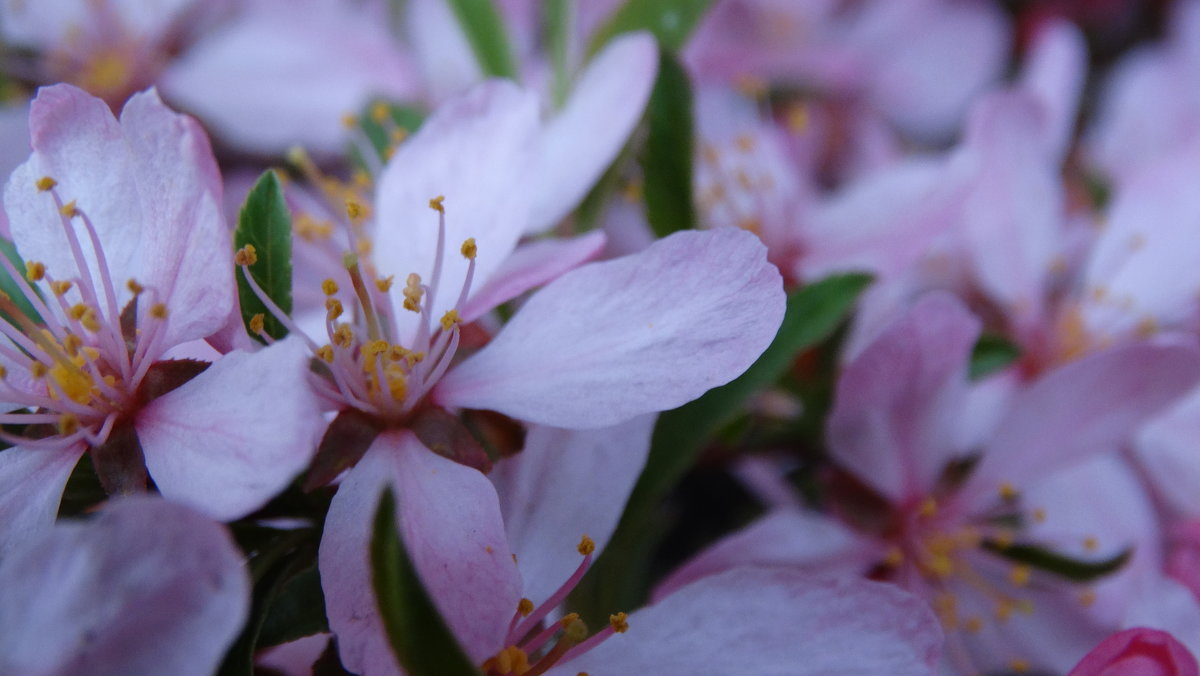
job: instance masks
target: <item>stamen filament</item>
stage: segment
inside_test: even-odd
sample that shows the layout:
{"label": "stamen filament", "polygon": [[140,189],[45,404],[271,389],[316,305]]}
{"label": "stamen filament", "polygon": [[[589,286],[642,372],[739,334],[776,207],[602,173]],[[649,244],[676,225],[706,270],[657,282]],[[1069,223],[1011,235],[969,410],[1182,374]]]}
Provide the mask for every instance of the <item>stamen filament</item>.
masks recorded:
{"label": "stamen filament", "polygon": [[270,313],[292,333],[300,337],[305,341],[311,352],[315,353],[319,350],[319,346],[291,320],[291,318],[278,307],[256,282],[246,266],[240,266],[244,278],[254,294],[264,305]]}
{"label": "stamen filament", "polygon": [[513,644],[528,633],[543,620],[548,613],[562,603],[582,578],[592,560],[592,553],[587,553],[576,570],[568,579],[554,594],[541,604],[510,633],[506,643]]}

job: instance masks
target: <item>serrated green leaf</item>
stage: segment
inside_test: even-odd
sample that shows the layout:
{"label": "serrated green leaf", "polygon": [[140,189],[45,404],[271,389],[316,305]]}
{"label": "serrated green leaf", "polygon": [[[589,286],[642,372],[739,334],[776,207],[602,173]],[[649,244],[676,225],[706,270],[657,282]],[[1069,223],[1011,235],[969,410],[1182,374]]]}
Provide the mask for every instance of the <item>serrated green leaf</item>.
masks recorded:
{"label": "serrated green leaf", "polygon": [[516,79],[517,71],[510,42],[502,17],[491,0],[449,0],[450,5],[474,53],[482,71],[486,76]]}
{"label": "serrated green leaf", "polygon": [[589,54],[595,54],[614,37],[623,33],[647,29],[654,34],[663,48],[677,52],[685,43],[712,3],[712,0],[629,0],[614,13],[607,23],[594,34],[588,49]]}
{"label": "serrated green leaf", "polygon": [[1021,353],[1019,346],[1002,336],[991,334],[983,334],[977,341],[972,352],[969,368],[969,377],[973,380],[977,380],[1002,369],[1013,363],[1020,357]]}
{"label": "serrated green leaf", "polygon": [[1127,548],[1115,555],[1104,560],[1092,562],[1080,560],[1060,554],[1048,549],[1032,545],[1013,545],[1005,546],[992,540],[984,540],[981,547],[1011,561],[1027,565],[1075,582],[1089,582],[1113,573],[1125,565],[1133,554],[1132,548]]}
{"label": "serrated green leaf", "polygon": [[478,676],[479,672],[465,654],[428,595],[402,540],[397,526],[395,500],[389,488],[384,494],[375,513],[371,552],[374,590],[382,619],[394,653],[403,669],[412,676]]}
{"label": "serrated green leaf", "polygon": [[789,295],[785,316],[775,339],[759,359],[741,376],[728,384],[711,390],[697,400],[660,415],[653,434],[647,464],[636,484],[614,536],[576,591],[573,606],[588,619],[618,609],[636,607],[644,600],[645,588],[639,588],[639,566],[644,564],[649,545],[646,538],[655,531],[653,515],[658,504],[691,466],[712,435],[735,418],[752,396],[777,382],[787,371],[799,353],[825,340],[845,321],[858,297],[871,281],[868,275],[851,274],[831,277],[800,289]]}
{"label": "serrated green leaf", "polygon": [[666,52],[661,50],[657,78],[647,106],[647,139],[641,156],[644,178],[644,196],[648,221],[656,234],[661,238],[676,231],[694,228],[696,219],[692,185],[694,145],[693,100],[691,84],[686,72],[676,59]]}
{"label": "serrated green leaf", "polygon": [[[20,311],[35,323],[41,324],[41,318],[21,289],[21,283],[13,279],[4,271],[0,269],[0,291],[7,295]],[[0,238],[0,250],[13,265],[18,272],[25,270],[25,263],[21,258],[12,242],[4,238]],[[17,323],[5,313],[0,312],[0,317],[11,324]]]}
{"label": "serrated green leaf", "polygon": [[[292,226],[282,187],[274,171],[267,170],[259,179],[250,192],[239,214],[238,226],[234,234],[235,248],[239,249],[249,244],[254,246],[258,260],[248,268],[253,278],[270,300],[285,313],[290,315],[292,308]],[[273,338],[280,339],[287,335],[287,328],[273,316],[247,283],[241,270],[235,270],[243,320],[247,327],[255,314],[264,314],[264,331]]]}

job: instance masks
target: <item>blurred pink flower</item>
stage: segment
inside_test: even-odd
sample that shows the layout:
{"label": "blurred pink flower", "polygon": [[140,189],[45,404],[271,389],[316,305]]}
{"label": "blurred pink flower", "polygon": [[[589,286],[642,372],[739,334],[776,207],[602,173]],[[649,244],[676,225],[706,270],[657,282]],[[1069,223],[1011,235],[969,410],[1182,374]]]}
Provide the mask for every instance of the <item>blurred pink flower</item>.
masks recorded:
{"label": "blurred pink flower", "polygon": [[1105,639],[1072,668],[1067,676],[1195,676],[1200,673],[1195,657],[1169,633],[1153,629],[1138,627],[1119,632]]}

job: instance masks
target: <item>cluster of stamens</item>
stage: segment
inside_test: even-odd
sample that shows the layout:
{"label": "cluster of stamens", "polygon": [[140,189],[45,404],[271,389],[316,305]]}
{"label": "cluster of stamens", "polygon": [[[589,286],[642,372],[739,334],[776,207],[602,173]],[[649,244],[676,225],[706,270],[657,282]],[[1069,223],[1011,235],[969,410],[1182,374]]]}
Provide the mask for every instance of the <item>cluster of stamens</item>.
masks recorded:
{"label": "cluster of stamens", "polygon": [[616,633],[624,633],[628,628],[626,613],[621,612],[611,615],[607,627],[589,637],[587,624],[575,613],[570,613],[555,622],[545,622],[547,615],[562,603],[582,578],[590,566],[595,548],[594,542],[585,534],[576,549],[584,558],[577,569],[560,588],[536,608],[530,599],[522,598],[511,622],[505,641],[506,647],[480,666],[486,676],[539,676],[554,666],[571,660],[589,651]]}

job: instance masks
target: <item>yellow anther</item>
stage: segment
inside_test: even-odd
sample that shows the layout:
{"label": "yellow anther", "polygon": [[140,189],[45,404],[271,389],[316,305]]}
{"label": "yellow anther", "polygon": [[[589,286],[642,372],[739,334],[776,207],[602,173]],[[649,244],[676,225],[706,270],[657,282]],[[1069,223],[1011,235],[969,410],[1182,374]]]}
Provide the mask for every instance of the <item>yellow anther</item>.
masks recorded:
{"label": "yellow anther", "polygon": [[1098,548],[1099,544],[1098,539],[1093,536],[1086,536],[1083,541],[1083,546],[1086,551],[1090,552],[1094,552]]}
{"label": "yellow anther", "polygon": [[366,208],[360,203],[354,200],[345,200],[345,208],[347,216],[352,222],[356,222],[360,221],[366,217]]}
{"label": "yellow anther", "polygon": [[68,218],[73,218],[79,214],[75,199],[61,206],[59,211],[64,216]]}
{"label": "yellow anther", "polygon": [[79,428],[79,419],[74,414],[68,413],[64,413],[58,418],[57,427],[59,434],[66,436],[75,433]]}
{"label": "yellow anther", "polygon": [[445,197],[441,195],[436,197],[429,200],[429,207],[434,210],[442,214],[446,213],[445,212],[444,205],[444,201]]}
{"label": "yellow anther", "polygon": [[348,129],[352,129],[358,125],[358,119],[356,115],[349,113],[342,115],[341,121],[344,127]]}
{"label": "yellow anther", "polygon": [[34,282],[40,281],[44,278],[46,269],[44,264],[38,261],[28,261],[25,263],[26,271],[26,277],[29,281]]}
{"label": "yellow anther", "polygon": [[352,180],[355,185],[361,188],[368,188],[372,183],[372,179],[370,174],[362,169],[358,169],[353,172],[352,176]]}
{"label": "yellow anther", "polygon": [[735,140],[735,145],[738,150],[744,153],[748,153],[753,151],[755,147],[755,139],[750,133],[742,133],[737,136]]}
{"label": "yellow anther", "polygon": [[1021,659],[1014,659],[1009,662],[1009,666],[1012,671],[1019,674],[1028,672],[1031,668],[1028,661]]}
{"label": "yellow anther", "polygon": [[463,242],[460,250],[462,255],[468,260],[472,260],[476,258],[477,250],[476,242],[474,238],[469,238]]}
{"label": "yellow anther", "polygon": [[144,292],[144,287],[135,280],[131,278],[126,282],[127,289],[131,292],[136,296]]}
{"label": "yellow anther", "polygon": [[333,279],[327,278],[321,284],[322,291],[328,296],[332,296],[338,292],[339,288],[337,284]]}
{"label": "yellow anther", "polygon": [[255,334],[260,334],[264,332],[265,326],[265,315],[262,313],[256,313],[251,318],[248,325],[251,332]]}
{"label": "yellow anther", "polygon": [[257,261],[256,248],[251,244],[247,243],[246,245],[236,251],[234,259],[235,264],[239,266],[245,266],[254,265]]}
{"label": "yellow anther", "polygon": [[334,353],[331,345],[326,344],[318,349],[316,352],[316,356],[327,363],[332,363],[334,360]]}
{"label": "yellow anther", "polygon": [[1009,482],[1006,481],[1001,483],[998,489],[1001,498],[1007,501],[1015,500],[1019,495],[1019,493],[1015,487]]}
{"label": "yellow anther", "polygon": [[517,612],[522,616],[528,616],[534,609],[533,601],[527,598],[522,598],[519,602]]}
{"label": "yellow anther", "polygon": [[402,402],[406,399],[407,393],[407,380],[403,373],[394,372],[396,373],[389,373],[387,378],[389,393],[393,400],[398,402]]}
{"label": "yellow anther", "polygon": [[623,633],[628,630],[627,615],[625,612],[619,612],[610,616],[610,625],[616,633]]}
{"label": "yellow anther", "polygon": [[1014,605],[1011,600],[1004,599],[997,603],[994,613],[997,621],[1004,622],[1010,618],[1014,610]]}
{"label": "yellow anther", "polygon": [[1046,513],[1045,509],[1041,508],[1035,508],[1031,513],[1033,520],[1037,523],[1041,523],[1045,522],[1046,518]]}
{"label": "yellow anther", "polygon": [[595,550],[595,543],[589,536],[583,535],[577,547],[578,554],[585,556],[592,554]]}
{"label": "yellow anther", "polygon": [[341,301],[335,298],[327,298],[325,302],[325,307],[327,311],[327,318],[329,321],[333,321],[339,318],[343,313],[344,309]]}
{"label": "yellow anther", "polygon": [[580,619],[579,613],[572,612],[563,616],[559,621],[560,626],[564,628],[573,622]]}
{"label": "yellow anther", "polygon": [[918,509],[918,514],[924,518],[930,518],[937,514],[937,502],[931,497],[927,497],[921,504]]}
{"label": "yellow anther", "polygon": [[48,374],[48,369],[42,362],[32,362],[30,369],[31,376],[36,379],[44,378]]}
{"label": "yellow anther", "polygon": [[1097,593],[1093,590],[1089,589],[1081,592],[1078,597],[1080,604],[1085,607],[1089,607],[1094,604],[1097,598]]}
{"label": "yellow anther", "polygon": [[49,176],[44,176],[37,180],[35,185],[39,191],[44,192],[51,190],[57,185],[57,181]]}
{"label": "yellow anther", "polygon": [[1015,585],[1019,587],[1027,585],[1031,579],[1032,569],[1026,565],[1016,565],[1011,569],[1009,576],[1010,581]]}
{"label": "yellow anther", "polygon": [[398,344],[395,344],[390,346],[387,357],[388,356],[389,361],[398,362],[404,359],[411,354],[409,350]]}
{"label": "yellow anther", "polygon": [[448,331],[454,327],[459,325],[462,321],[456,309],[451,309],[444,314],[440,321],[441,326],[443,330]]}
{"label": "yellow anther", "polygon": [[415,273],[410,273],[407,278],[405,290],[402,292],[405,298],[402,306],[407,310],[415,312],[420,312],[420,302],[424,292],[420,283],[421,281],[420,276]]}
{"label": "yellow anther", "polygon": [[165,319],[168,315],[168,310],[166,305],[162,303],[157,303],[152,305],[149,312],[150,316],[156,319]]}
{"label": "yellow anther", "polygon": [[0,365],[0,379],[3,379],[7,377],[7,368],[2,365]]}
{"label": "yellow anther", "polygon": [[954,563],[950,556],[944,555],[936,555],[923,562],[924,566],[929,574],[939,578],[947,578],[953,575],[954,571]]}
{"label": "yellow anther", "polygon": [[70,318],[76,320],[81,319],[87,312],[90,308],[86,304],[80,303],[69,307],[67,313]]}
{"label": "yellow anther", "polygon": [[54,294],[61,297],[67,293],[73,286],[72,282],[64,280],[56,280],[51,283],[51,289]]}
{"label": "yellow anther", "polygon": [[808,107],[802,104],[797,104],[790,107],[787,113],[787,125],[791,132],[796,133],[801,133],[807,130],[809,124],[810,118]]}
{"label": "yellow anther", "polygon": [[384,293],[389,292],[394,280],[394,276],[389,275],[388,277],[375,280],[375,284],[378,290]]}
{"label": "yellow anther", "polygon": [[1136,332],[1139,338],[1150,338],[1157,334],[1159,330],[1159,326],[1156,320],[1152,317],[1145,317],[1139,321],[1136,327]]}
{"label": "yellow anther", "polygon": [[982,630],[983,626],[983,619],[977,616],[973,616],[966,618],[963,624],[964,629],[970,633],[975,634]]}
{"label": "yellow anther", "polygon": [[889,567],[896,568],[903,564],[905,558],[902,550],[898,547],[895,546],[890,548],[884,556],[883,563]]}
{"label": "yellow anther", "polygon": [[64,349],[68,355],[73,357],[77,355],[82,345],[82,339],[74,334],[68,334],[62,342]]}
{"label": "yellow anther", "polygon": [[369,113],[372,119],[377,123],[381,124],[387,121],[390,116],[390,110],[388,105],[383,102],[377,102],[371,106]]}
{"label": "yellow anther", "polygon": [[398,145],[407,139],[409,133],[407,129],[400,127],[390,130],[389,139],[393,145]]}
{"label": "yellow anther", "polygon": [[354,335],[351,327],[347,324],[343,323],[338,325],[335,330],[333,336],[333,343],[339,347],[344,348],[349,348],[353,343]]}
{"label": "yellow anther", "polygon": [[356,241],[355,246],[356,252],[361,256],[367,256],[373,251],[373,241],[366,237],[361,237]]}
{"label": "yellow anther", "polygon": [[621,192],[622,196],[626,202],[633,204],[637,204],[642,201],[644,194],[643,184],[639,181],[631,181],[624,185]]}

